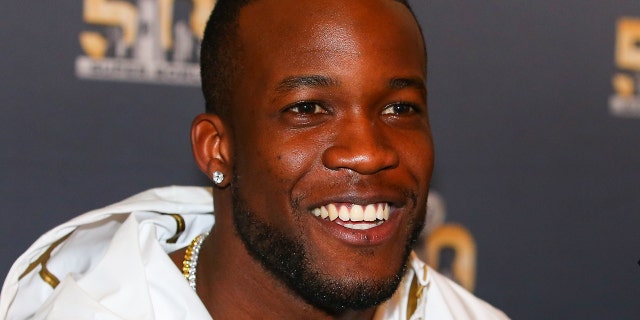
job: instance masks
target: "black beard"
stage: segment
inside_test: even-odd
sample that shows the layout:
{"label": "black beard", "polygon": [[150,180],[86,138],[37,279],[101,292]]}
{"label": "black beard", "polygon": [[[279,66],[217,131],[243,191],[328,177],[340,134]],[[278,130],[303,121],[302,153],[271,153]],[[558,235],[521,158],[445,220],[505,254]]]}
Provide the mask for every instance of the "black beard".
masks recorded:
{"label": "black beard", "polygon": [[332,278],[327,274],[321,273],[311,265],[301,239],[294,234],[286,234],[260,220],[256,216],[248,207],[245,200],[239,194],[237,180],[235,176],[231,184],[233,203],[233,219],[235,228],[249,254],[256,260],[269,272],[282,282],[291,290],[311,305],[331,315],[338,315],[348,310],[364,310],[378,305],[390,298],[397,288],[406,269],[406,264],[413,245],[422,228],[423,222],[415,223],[408,226],[410,231],[404,247],[403,262],[394,275],[386,279],[373,281],[369,280],[354,280],[342,281]]}

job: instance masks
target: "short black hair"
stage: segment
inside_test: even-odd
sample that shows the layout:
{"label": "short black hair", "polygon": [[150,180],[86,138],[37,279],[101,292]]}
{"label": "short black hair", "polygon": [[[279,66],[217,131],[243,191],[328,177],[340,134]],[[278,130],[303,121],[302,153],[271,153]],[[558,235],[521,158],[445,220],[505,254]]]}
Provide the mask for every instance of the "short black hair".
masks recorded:
{"label": "short black hair", "polygon": [[[241,9],[251,3],[260,0],[218,0],[210,16],[206,26],[201,46],[200,59],[201,84],[206,106],[206,112],[217,114],[224,118],[228,113],[229,107],[232,103],[232,88],[236,85],[238,76],[242,70],[242,66],[239,62],[242,49],[238,36],[239,17]],[[407,6],[417,23],[415,15],[407,0],[393,0]]]}

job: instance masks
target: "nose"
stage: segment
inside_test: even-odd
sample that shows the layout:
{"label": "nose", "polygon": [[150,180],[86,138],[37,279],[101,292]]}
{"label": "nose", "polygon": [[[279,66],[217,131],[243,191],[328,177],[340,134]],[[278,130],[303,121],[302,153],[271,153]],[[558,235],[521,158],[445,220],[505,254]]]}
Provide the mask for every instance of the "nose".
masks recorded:
{"label": "nose", "polygon": [[332,144],[323,152],[322,157],[323,164],[328,168],[332,170],[347,169],[362,174],[370,175],[386,169],[390,169],[396,167],[399,161],[399,157],[396,149],[390,144],[381,124],[377,124],[367,119],[361,119],[344,123],[335,131],[335,139]]}

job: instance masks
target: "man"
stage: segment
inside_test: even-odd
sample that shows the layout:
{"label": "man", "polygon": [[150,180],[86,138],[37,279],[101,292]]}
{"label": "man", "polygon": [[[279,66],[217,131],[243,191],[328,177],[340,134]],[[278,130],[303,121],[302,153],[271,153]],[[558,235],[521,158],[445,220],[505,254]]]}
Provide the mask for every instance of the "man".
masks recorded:
{"label": "man", "polygon": [[[84,215],[48,233],[15,263],[3,289],[0,314],[6,318],[67,319],[91,318],[120,319],[464,319],[503,319],[503,314],[437,274],[411,254],[411,246],[422,227],[433,161],[433,148],[427,113],[425,48],[420,29],[407,3],[396,0],[287,0],[219,1],[206,29],[202,47],[202,82],[208,112],[195,118],[192,129],[193,154],[200,169],[214,181],[215,225],[210,212],[210,197],[204,189],[177,187],[151,190],[117,204]],[[181,279],[180,268],[188,280]]]}

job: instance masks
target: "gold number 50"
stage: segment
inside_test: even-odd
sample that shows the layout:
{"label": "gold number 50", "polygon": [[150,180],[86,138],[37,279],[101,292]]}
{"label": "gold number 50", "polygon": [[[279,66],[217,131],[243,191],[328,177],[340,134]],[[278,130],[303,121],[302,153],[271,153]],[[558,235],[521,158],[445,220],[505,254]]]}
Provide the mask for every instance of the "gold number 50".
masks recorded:
{"label": "gold number 50", "polygon": [[[138,29],[138,11],[132,3],[126,1],[110,0],[84,0],[83,17],[85,22],[91,24],[103,25],[117,27],[122,30],[124,45],[128,48],[132,46],[136,40]],[[209,15],[215,5],[216,0],[191,0],[193,6],[189,17],[191,32],[202,40],[203,32]],[[172,31],[174,0],[156,0],[158,3],[158,7],[162,47],[166,50],[172,48],[173,38]],[[104,57],[108,44],[107,40],[98,32],[85,31],[80,34],[80,40],[82,47],[89,56],[98,59]]]}

